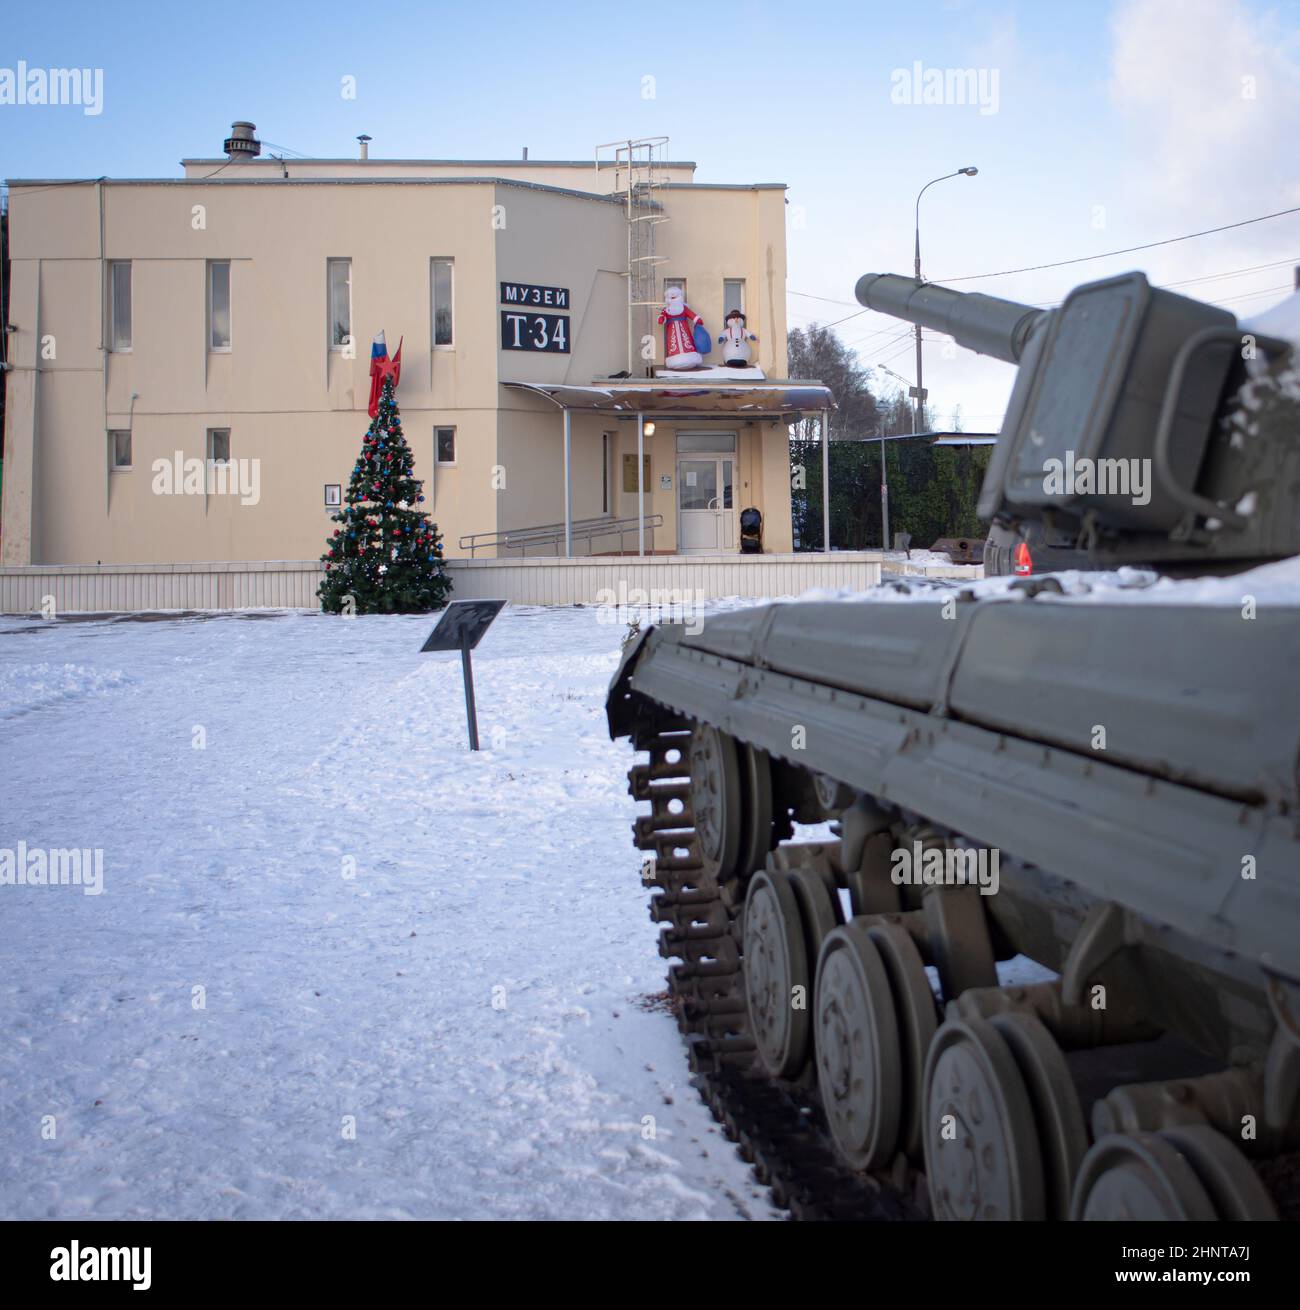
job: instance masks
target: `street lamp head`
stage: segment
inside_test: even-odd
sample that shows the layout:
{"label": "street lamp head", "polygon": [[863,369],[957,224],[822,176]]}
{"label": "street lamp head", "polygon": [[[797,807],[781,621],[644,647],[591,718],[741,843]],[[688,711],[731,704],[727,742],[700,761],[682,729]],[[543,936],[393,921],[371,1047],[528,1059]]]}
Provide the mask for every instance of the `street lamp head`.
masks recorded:
{"label": "street lamp head", "polygon": [[978,168],[974,166],[967,166],[958,170],[959,174],[970,176],[974,176],[978,174]]}

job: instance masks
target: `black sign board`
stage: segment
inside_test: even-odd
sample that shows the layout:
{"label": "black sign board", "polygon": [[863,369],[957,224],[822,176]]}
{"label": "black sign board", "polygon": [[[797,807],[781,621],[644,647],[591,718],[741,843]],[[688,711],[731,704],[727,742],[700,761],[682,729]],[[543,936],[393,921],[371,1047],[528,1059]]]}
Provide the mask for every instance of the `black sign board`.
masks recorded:
{"label": "black sign board", "polygon": [[500,299],[502,304],[542,309],[570,310],[570,293],[568,288],[541,286],[508,282],[501,282],[500,287]]}
{"label": "black sign board", "polygon": [[459,650],[461,654],[466,705],[469,743],[471,751],[479,750],[476,713],[470,652],[477,646],[483,635],[507,602],[503,600],[466,600],[450,602],[421,649],[422,653]]}
{"label": "black sign board", "polygon": [[501,349],[553,353],[569,353],[569,320],[567,316],[501,310]]}
{"label": "black sign board", "polygon": [[483,635],[505,605],[505,600],[462,600],[449,603],[421,649],[422,652],[472,650],[478,645]]}

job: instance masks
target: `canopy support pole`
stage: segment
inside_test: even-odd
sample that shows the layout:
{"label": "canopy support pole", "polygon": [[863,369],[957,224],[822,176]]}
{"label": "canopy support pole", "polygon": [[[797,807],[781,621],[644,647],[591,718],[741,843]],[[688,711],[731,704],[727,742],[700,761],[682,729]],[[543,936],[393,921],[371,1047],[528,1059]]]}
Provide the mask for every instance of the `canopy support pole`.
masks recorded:
{"label": "canopy support pole", "polygon": [[638,410],[637,419],[637,485],[638,507],[638,556],[645,556],[644,477],[644,413]]}
{"label": "canopy support pole", "polygon": [[831,548],[829,498],[829,457],[828,410],[822,409],[821,421],[822,457],[823,549],[828,554]]}
{"label": "canopy support pole", "polygon": [[572,531],[571,445],[571,410],[566,406],[563,411],[564,429],[564,491],[565,553],[566,557],[572,557],[573,552]]}

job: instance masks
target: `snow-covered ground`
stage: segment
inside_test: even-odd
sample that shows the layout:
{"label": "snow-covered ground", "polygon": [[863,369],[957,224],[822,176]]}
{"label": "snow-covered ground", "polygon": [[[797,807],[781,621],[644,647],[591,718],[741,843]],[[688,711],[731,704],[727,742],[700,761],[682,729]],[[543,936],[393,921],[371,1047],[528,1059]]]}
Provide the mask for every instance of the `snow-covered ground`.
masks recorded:
{"label": "snow-covered ground", "polygon": [[664,983],[629,830],[628,745],[607,740],[602,701],[623,629],[598,623],[595,611],[508,608],[475,655],[483,753],[467,752],[458,656],[418,654],[430,619],[223,616],[189,620],[50,622],[0,618],[0,849],[90,848],[103,850],[103,894],[72,886],[0,885],[4,930],[0,940],[0,1217],[772,1217],[767,1199],[691,1090],[675,1024],[651,999]]}

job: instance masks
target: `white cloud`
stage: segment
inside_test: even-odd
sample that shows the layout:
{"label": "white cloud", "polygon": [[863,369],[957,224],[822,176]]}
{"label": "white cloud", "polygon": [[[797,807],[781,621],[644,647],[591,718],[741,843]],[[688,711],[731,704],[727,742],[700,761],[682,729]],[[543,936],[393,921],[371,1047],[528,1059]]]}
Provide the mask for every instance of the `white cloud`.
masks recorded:
{"label": "white cloud", "polygon": [[1297,61],[1297,32],[1283,28],[1273,12],[1235,0],[1121,0],[1113,13],[1112,98],[1125,119],[1134,160],[1133,184],[1160,201],[1163,209],[1185,205],[1196,217],[1243,217],[1281,201],[1300,202],[1300,180],[1295,173],[1296,144],[1300,139],[1300,65]]}

